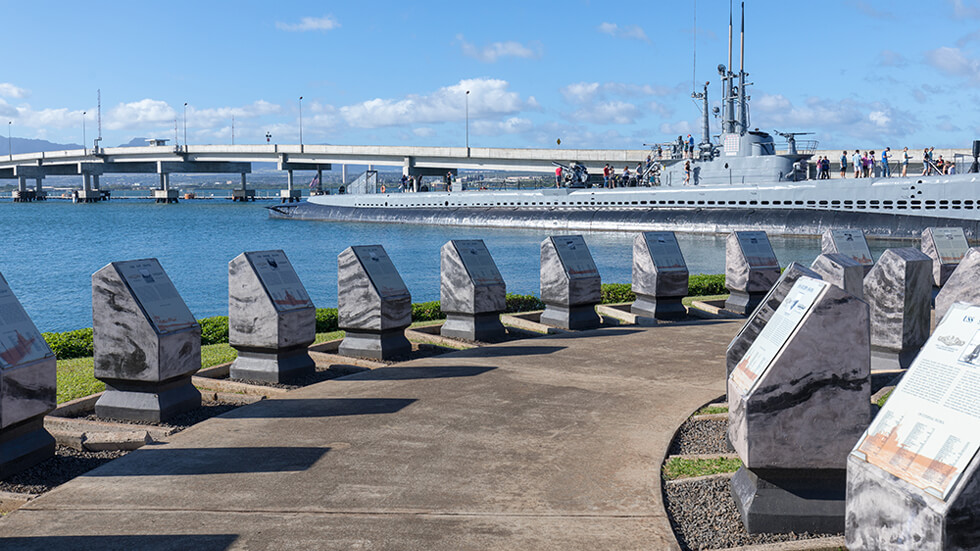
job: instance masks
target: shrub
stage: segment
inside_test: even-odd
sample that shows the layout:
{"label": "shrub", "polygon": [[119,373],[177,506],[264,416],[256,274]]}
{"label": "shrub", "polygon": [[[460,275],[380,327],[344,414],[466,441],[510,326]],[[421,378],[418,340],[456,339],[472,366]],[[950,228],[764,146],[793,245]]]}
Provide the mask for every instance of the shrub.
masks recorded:
{"label": "shrub", "polygon": [[412,321],[416,322],[437,320],[446,318],[446,315],[441,310],[439,301],[429,301],[431,302],[415,303],[412,304]]}
{"label": "shrub", "polygon": [[68,359],[93,356],[93,332],[92,328],[85,328],[76,330],[57,333],[42,333],[43,337],[55,355],[57,359]]}
{"label": "shrub", "polygon": [[337,331],[339,329],[338,320],[338,310],[335,308],[318,308],[316,311],[316,333],[325,333]]}
{"label": "shrub", "polygon": [[632,302],[636,300],[636,296],[631,290],[631,284],[613,283],[615,284],[601,284],[601,304]]}
{"label": "shrub", "polygon": [[689,289],[688,296],[707,296],[728,294],[729,292],[725,286],[725,278],[724,274],[707,275],[703,274],[698,274],[689,277]]}
{"label": "shrub", "polygon": [[229,320],[227,316],[213,316],[215,317],[204,318],[198,321],[201,327],[201,345],[204,346],[214,344],[228,343],[229,339]]}
{"label": "shrub", "polygon": [[509,313],[524,312],[544,309],[545,305],[541,299],[533,295],[529,295],[507,294],[505,298],[506,302],[505,313]]}

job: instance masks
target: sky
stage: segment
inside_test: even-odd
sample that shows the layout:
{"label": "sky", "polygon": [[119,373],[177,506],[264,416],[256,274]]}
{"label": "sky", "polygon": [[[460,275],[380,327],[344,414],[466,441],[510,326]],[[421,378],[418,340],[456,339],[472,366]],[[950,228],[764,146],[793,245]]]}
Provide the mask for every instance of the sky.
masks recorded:
{"label": "sky", "polygon": [[[81,144],[84,118],[89,145],[96,133],[97,90],[101,89],[103,146],[116,146],[135,137],[168,138],[183,143],[184,121],[189,144],[222,144],[235,143],[265,143],[267,132],[275,143],[300,143],[300,113],[305,144],[465,146],[488,147],[560,148],[634,148],[700,132],[699,107],[691,98],[692,89],[709,80],[712,106],[720,102],[718,63],[727,63],[729,2],[723,0],[518,2],[248,1],[89,2],[1,0],[3,53],[0,63],[0,118],[13,136]],[[980,134],[980,0],[889,1],[853,0],[819,1],[747,0],[745,46],[752,126],[765,130],[812,132],[822,148],[968,147]],[[739,8],[735,3],[736,70]]]}

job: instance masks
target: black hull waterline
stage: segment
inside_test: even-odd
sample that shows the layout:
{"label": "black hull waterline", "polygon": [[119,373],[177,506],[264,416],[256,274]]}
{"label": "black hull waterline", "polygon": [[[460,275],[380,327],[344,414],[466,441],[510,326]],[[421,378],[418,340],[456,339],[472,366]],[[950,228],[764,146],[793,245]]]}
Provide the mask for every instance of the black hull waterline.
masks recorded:
{"label": "black hull waterline", "polygon": [[819,236],[828,228],[854,228],[864,230],[868,238],[887,239],[919,239],[923,230],[929,227],[962,227],[968,239],[976,240],[980,234],[980,221],[912,215],[809,209],[726,209],[722,208],[628,209],[563,210],[559,209],[523,209],[501,207],[417,208],[390,209],[386,208],[333,206],[305,203],[267,207],[271,218],[315,221],[523,228],[565,231],[670,231],[701,234],[725,234],[737,230],[763,230],[771,235],[788,236]]}

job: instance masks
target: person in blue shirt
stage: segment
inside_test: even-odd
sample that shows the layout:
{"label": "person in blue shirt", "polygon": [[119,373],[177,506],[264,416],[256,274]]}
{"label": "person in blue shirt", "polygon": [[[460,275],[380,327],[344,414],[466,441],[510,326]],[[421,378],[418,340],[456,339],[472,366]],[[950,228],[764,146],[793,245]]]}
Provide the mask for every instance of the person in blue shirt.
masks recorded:
{"label": "person in blue shirt", "polygon": [[695,144],[694,139],[689,133],[688,138],[688,150],[689,158],[694,158],[694,146]]}
{"label": "person in blue shirt", "polygon": [[848,166],[847,153],[846,151],[842,151],[842,154],[840,158],[840,176],[842,179],[846,178],[847,166]]}
{"label": "person in blue shirt", "polygon": [[886,147],[886,149],[882,152],[881,157],[881,167],[882,171],[881,173],[882,177],[888,178],[891,176],[889,163],[890,157],[890,147]]}

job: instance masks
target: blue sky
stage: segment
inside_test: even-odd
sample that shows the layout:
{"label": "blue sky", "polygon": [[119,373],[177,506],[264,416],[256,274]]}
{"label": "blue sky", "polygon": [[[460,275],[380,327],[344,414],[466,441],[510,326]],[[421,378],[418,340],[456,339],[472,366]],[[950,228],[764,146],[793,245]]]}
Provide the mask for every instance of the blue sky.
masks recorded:
{"label": "blue sky", "polygon": [[[185,101],[189,143],[231,143],[231,116],[235,116],[235,143],[264,143],[266,131],[279,143],[299,143],[299,96],[302,100],[304,142],[365,145],[464,145],[466,92],[468,89],[470,146],[554,147],[556,139],[571,148],[642,148],[643,142],[664,141],[689,132],[699,135],[698,110],[690,97],[695,67],[697,82],[711,81],[710,95],[715,104],[720,94],[716,65],[727,60],[728,1],[688,1],[557,2],[220,2],[216,1],[120,2],[33,2],[0,0],[6,49],[0,72],[0,119],[10,121],[13,136],[81,143],[83,110],[87,112],[89,144],[95,131],[96,90],[102,88],[104,146],[113,146],[139,136],[173,138],[174,118],[182,130]],[[752,127],[815,132],[823,147],[967,147],[980,133],[980,0],[889,1],[833,0],[822,2],[747,0],[746,60],[751,82]]]}

